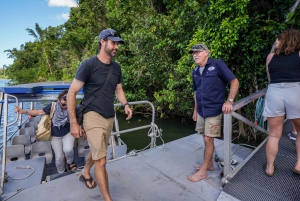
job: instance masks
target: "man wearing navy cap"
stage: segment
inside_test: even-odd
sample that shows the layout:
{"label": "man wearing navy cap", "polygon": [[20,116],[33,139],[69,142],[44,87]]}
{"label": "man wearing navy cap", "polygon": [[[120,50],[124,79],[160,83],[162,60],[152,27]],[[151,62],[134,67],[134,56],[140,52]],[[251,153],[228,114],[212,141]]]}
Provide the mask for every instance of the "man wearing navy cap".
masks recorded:
{"label": "man wearing navy cap", "polygon": [[[222,113],[231,113],[233,108],[232,105],[238,89],[239,83],[237,79],[230,69],[227,66],[223,60],[219,59],[209,59],[210,53],[208,47],[204,44],[197,44],[188,52],[192,55],[195,62],[197,64],[192,74],[193,78],[193,85],[195,105],[194,104],[193,120],[196,121],[196,131],[200,132],[203,136],[205,145],[203,163],[202,165],[195,168],[198,170],[195,174],[189,176],[188,179],[193,182],[199,181],[207,177],[207,170],[214,170],[213,154],[214,150],[214,137],[221,137],[221,127]],[[225,100],[226,85],[230,81],[230,91],[227,99]]]}
{"label": "man wearing navy cap", "polygon": [[[91,178],[90,169],[94,163],[94,173],[100,190],[105,201],[112,201],[109,191],[108,178],[106,168],[106,153],[109,140],[112,131],[115,113],[114,108],[114,96],[115,94],[120,103],[124,106],[124,110],[127,115],[126,121],[132,117],[132,112],[126,99],[126,97],[122,87],[122,75],[121,68],[119,64],[111,60],[117,53],[119,44],[126,44],[120,36],[114,29],[104,29],[99,35],[99,44],[100,50],[97,56],[92,57],[82,62],[77,71],[74,79],[70,87],[67,98],[69,116],[70,120],[70,133],[76,138],[80,138],[85,130],[90,149],[86,162],[79,179],[84,182],[87,188],[95,188],[96,184],[92,177]],[[77,122],[75,109],[76,105],[76,95],[83,86],[84,92],[83,102],[89,98],[92,94],[104,84],[109,71],[112,67],[112,72],[107,83],[103,88],[100,95],[98,96],[88,105],[84,111],[83,120],[83,125],[84,131],[80,127]]]}

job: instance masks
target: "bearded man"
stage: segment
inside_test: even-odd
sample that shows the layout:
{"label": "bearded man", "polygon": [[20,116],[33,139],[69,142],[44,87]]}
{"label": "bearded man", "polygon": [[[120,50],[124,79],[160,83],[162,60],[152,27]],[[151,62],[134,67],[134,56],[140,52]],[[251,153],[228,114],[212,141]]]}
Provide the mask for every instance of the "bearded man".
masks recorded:
{"label": "bearded man", "polygon": [[[92,177],[91,178],[90,170],[93,164],[95,165],[94,172],[98,186],[105,201],[112,201],[109,191],[108,178],[106,167],[106,153],[108,144],[112,131],[115,113],[114,106],[114,98],[115,94],[120,103],[124,106],[124,110],[127,115],[127,120],[132,117],[132,112],[126,99],[126,97],[122,87],[122,74],[120,65],[116,62],[112,61],[112,57],[116,56],[119,45],[125,43],[114,29],[104,29],[99,35],[99,42],[100,50],[97,56],[92,57],[82,62],[77,71],[74,79],[70,87],[67,98],[69,116],[70,120],[70,132],[75,138],[79,138],[85,131],[90,149],[86,162],[79,179],[89,188],[95,188],[96,184]],[[99,95],[85,108],[83,118],[83,125],[84,131],[77,122],[75,109],[76,105],[76,95],[83,86],[84,92],[83,102],[91,96],[103,85],[104,86]],[[112,72],[107,84],[104,84],[111,68]]]}

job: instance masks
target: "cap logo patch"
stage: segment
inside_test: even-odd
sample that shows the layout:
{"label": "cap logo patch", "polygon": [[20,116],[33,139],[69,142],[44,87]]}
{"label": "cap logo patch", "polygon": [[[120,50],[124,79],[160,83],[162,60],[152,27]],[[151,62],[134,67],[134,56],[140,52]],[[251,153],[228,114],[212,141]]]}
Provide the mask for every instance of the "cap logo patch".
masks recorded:
{"label": "cap logo patch", "polygon": [[214,126],[215,129],[218,129],[218,125],[216,123]]}

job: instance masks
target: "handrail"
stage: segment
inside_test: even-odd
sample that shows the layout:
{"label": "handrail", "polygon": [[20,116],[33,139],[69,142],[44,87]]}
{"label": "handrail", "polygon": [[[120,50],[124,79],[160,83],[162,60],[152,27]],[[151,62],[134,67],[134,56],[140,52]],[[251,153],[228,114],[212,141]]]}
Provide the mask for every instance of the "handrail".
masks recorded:
{"label": "handrail", "polygon": [[[18,101],[17,97],[12,95],[6,94],[5,95],[5,102],[7,105],[8,107],[8,102],[7,101],[8,97],[14,97],[12,98],[16,99],[16,105],[18,105]],[[18,118],[18,116],[16,113],[16,119],[11,123],[5,126],[7,126],[8,127],[12,125],[17,122]],[[8,113],[8,109],[7,107],[7,111]]]}
{"label": "handrail", "polygon": [[[3,141],[2,158],[2,170],[1,175],[0,190],[1,196],[3,192],[3,190],[5,177],[6,167],[6,144],[7,132],[7,128],[12,125],[18,120],[18,115],[17,117],[13,123],[8,124],[8,115],[4,115],[4,119],[3,134]],[[16,100],[17,105],[18,103],[18,99],[14,96],[8,94],[4,94],[4,114],[8,114],[8,98],[9,96],[15,98]]]}
{"label": "handrail", "polygon": [[224,114],[224,127],[223,131],[224,135],[224,171],[223,169],[224,176],[222,179],[222,184],[225,185],[228,181],[229,178],[232,177],[232,172],[236,173],[238,170],[235,169],[240,169],[244,163],[239,165],[239,167],[235,168],[234,171],[231,171],[231,152],[232,130],[232,117],[234,117],[248,125],[257,129],[264,133],[268,134],[268,131],[267,131],[263,128],[255,124],[254,123],[235,112],[233,112],[255,100],[265,95],[267,91],[267,88],[265,88],[240,100],[233,104],[233,111],[232,113],[228,114]]}
{"label": "handrail", "polygon": [[262,89],[246,97],[245,97],[234,103],[233,107],[233,111],[237,111],[235,110],[239,109],[244,106],[251,102],[252,102],[257,99],[265,95],[267,90],[267,88],[263,88],[265,89]]}
{"label": "handrail", "polygon": [[[149,104],[151,106],[152,112],[152,122],[154,122],[155,118],[155,110],[154,106],[151,102],[144,100],[142,101],[129,102],[128,101],[129,105],[142,104]],[[121,103],[117,103],[113,105],[116,107],[119,106],[123,106],[122,105]]]}
{"label": "handrail", "polygon": [[[147,101],[143,100],[145,101],[142,101],[128,102],[129,105],[145,104],[149,104],[151,106],[152,110],[152,120],[150,125],[147,125],[133,128],[120,131],[119,128],[118,119],[117,121],[116,115],[114,120],[115,122],[116,131],[111,133],[111,136],[118,136],[121,134],[143,129],[148,128],[150,127],[153,131],[154,130],[155,122],[155,110],[154,106],[151,102]],[[151,139],[150,148],[152,148],[155,146],[155,142],[156,138],[155,135],[150,135]],[[112,137],[112,141],[113,140],[111,144],[112,146],[113,159],[115,159],[116,158],[115,153],[115,148],[114,150],[115,144],[115,142]],[[114,104],[114,107],[118,107],[123,105],[120,103],[116,104]]]}

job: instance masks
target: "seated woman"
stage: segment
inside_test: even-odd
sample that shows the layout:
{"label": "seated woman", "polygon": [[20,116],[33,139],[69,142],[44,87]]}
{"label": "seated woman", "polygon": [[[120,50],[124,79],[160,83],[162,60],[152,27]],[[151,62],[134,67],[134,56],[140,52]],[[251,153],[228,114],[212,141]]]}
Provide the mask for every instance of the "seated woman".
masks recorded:
{"label": "seated woman", "polygon": [[[70,130],[70,125],[68,116],[67,105],[66,99],[68,91],[66,88],[58,96],[52,120],[52,129],[51,127],[52,135],[52,139],[51,144],[55,154],[55,161],[56,167],[58,172],[61,173],[65,172],[65,162],[64,157],[66,157],[67,165],[68,169],[73,171],[77,169],[77,167],[73,160],[74,158],[74,152],[73,147],[75,138],[71,135]],[[24,110],[17,106],[16,105],[14,109],[16,113],[21,114],[27,114],[33,116],[39,116],[47,114],[50,114],[52,103],[51,103],[39,110]]]}

